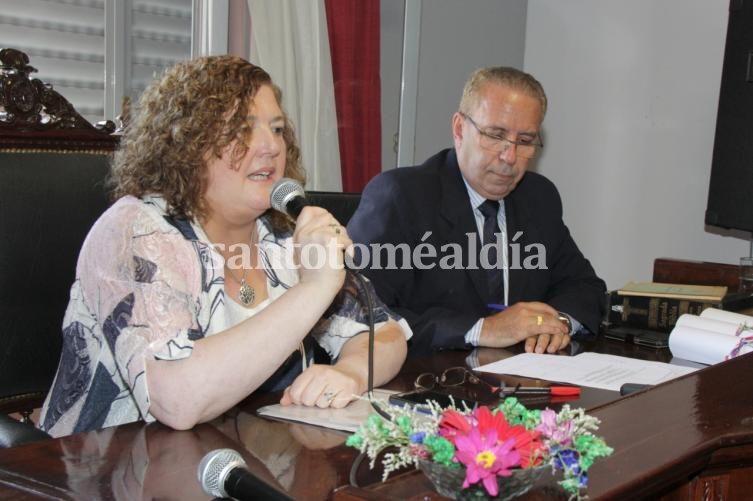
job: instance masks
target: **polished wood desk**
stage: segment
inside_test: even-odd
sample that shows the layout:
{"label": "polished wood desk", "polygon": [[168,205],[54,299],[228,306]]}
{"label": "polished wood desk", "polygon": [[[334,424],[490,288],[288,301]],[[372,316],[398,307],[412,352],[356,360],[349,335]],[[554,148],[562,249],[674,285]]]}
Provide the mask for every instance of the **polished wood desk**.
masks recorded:
{"label": "polished wood desk", "polygon": [[[348,474],[358,451],[342,445],[347,434],[305,425],[266,420],[253,415],[256,408],[277,399],[273,394],[252,397],[212,424],[202,424],[189,431],[175,431],[156,423],[148,425],[138,423],[0,450],[0,499],[156,499],[207,500],[196,479],[196,468],[203,455],[216,448],[229,447],[240,451],[254,473],[296,499],[440,499],[421,472],[409,471],[381,484],[379,472],[370,471],[364,463],[356,474],[360,488],[348,486]],[[753,487],[753,353],[624,398],[614,392],[586,388],[572,406],[583,406],[603,421],[599,432],[615,450],[613,455],[596,463],[590,471],[589,495],[591,499],[705,499],[748,499]],[[439,372],[450,366],[464,363],[466,352],[444,352],[431,358],[410,360],[390,386],[397,389],[408,388],[417,374],[427,371]],[[662,361],[670,360],[669,350],[652,350],[602,339],[586,348],[596,351]],[[545,480],[521,499],[564,499],[564,492]],[[486,362],[514,354],[507,350],[484,350],[477,353]]]}

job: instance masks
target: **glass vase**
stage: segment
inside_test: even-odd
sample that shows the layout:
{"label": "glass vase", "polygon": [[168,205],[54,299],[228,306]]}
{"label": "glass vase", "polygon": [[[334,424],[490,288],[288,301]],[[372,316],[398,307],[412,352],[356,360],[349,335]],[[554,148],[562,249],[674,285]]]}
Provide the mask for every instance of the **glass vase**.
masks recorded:
{"label": "glass vase", "polygon": [[443,496],[457,500],[492,500],[499,501],[508,500],[521,495],[528,491],[537,481],[548,467],[544,465],[525,469],[514,469],[509,477],[498,476],[497,481],[499,490],[497,496],[491,496],[484,487],[482,482],[473,485],[466,489],[462,488],[466,473],[465,467],[452,467],[426,460],[419,459],[419,469],[429,478],[437,492]]}

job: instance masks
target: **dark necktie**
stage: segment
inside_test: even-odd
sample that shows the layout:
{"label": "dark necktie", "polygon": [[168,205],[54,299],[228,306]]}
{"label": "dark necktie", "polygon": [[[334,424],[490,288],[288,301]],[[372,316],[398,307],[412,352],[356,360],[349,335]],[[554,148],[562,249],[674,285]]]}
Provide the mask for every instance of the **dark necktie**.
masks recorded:
{"label": "dark necktie", "polygon": [[498,247],[495,245],[496,241],[496,234],[500,232],[499,226],[497,220],[499,205],[499,201],[486,200],[478,207],[484,217],[483,234],[482,245],[492,244],[488,251],[488,258],[489,268],[486,269],[487,282],[490,300],[494,302],[503,302],[503,270],[497,268],[498,258]]}

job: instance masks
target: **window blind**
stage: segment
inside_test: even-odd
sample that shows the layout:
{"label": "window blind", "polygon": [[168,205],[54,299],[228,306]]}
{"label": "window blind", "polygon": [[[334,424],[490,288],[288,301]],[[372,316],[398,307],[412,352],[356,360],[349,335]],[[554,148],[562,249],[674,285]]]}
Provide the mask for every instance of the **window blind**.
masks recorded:
{"label": "window blind", "polygon": [[[34,76],[50,84],[70,102],[91,123],[115,116],[105,116],[105,83],[119,76],[128,79],[115,86],[132,99],[137,99],[147,84],[167,67],[178,61],[189,58],[191,50],[191,34],[192,0],[3,0],[0,15],[0,47],[13,47],[28,54],[32,65],[39,70]],[[119,29],[124,30],[126,43],[114,45],[119,55],[113,59],[130,68],[113,68],[115,76],[107,80],[105,60],[106,37],[115,35],[107,32],[106,9],[113,9],[116,2],[125,2],[127,15],[117,16],[114,21]]]}
{"label": "window blind", "polygon": [[192,11],[192,0],[132,0],[131,53],[131,97],[136,98],[153,79],[158,76],[167,68],[182,60],[186,60],[191,57]]}

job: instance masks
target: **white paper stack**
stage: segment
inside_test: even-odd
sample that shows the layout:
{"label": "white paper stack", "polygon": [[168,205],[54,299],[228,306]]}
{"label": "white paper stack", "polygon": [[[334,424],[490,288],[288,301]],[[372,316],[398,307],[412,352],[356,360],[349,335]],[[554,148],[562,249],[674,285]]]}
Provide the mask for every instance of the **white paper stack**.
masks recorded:
{"label": "white paper stack", "polygon": [[740,326],[747,325],[753,328],[753,317],[745,315],[712,308],[708,308],[699,315],[684,314],[680,316],[669,336],[669,346],[671,353],[675,357],[705,364],[715,364],[732,357],[753,351],[753,344],[744,342],[744,338],[753,336],[753,330],[740,332]]}

